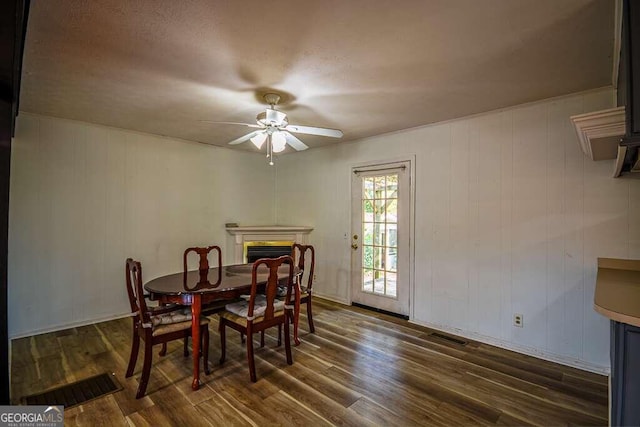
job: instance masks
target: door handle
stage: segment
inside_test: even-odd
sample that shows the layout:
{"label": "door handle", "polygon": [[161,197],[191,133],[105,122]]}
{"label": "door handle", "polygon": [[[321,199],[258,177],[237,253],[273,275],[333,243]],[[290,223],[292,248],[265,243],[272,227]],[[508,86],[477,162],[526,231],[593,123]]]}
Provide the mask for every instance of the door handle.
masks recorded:
{"label": "door handle", "polygon": [[354,248],[354,250],[358,249],[358,245],[355,243],[354,242],[351,246],[353,250]]}

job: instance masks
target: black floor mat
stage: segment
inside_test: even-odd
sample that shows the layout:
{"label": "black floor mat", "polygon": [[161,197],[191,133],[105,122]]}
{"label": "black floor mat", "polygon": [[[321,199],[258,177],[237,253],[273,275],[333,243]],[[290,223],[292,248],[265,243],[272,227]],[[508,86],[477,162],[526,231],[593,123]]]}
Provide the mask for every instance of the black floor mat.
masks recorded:
{"label": "black floor mat", "polygon": [[21,403],[27,405],[63,405],[66,409],[77,405],[82,404],[94,399],[114,392],[123,389],[116,380],[114,375],[106,373],[102,374],[49,390],[42,393],[26,396],[21,399]]}

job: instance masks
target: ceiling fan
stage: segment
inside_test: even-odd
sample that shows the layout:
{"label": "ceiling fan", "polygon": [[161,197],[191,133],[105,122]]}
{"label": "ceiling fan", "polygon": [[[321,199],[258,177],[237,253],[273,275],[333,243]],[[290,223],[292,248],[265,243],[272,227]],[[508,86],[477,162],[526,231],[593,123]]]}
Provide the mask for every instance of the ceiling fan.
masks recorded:
{"label": "ceiling fan", "polygon": [[275,109],[275,105],[279,102],[280,96],[273,93],[268,93],[263,96],[269,106],[266,110],[258,114],[256,118],[256,124],[229,122],[202,121],[207,123],[226,124],[236,124],[258,129],[229,142],[229,145],[234,145],[242,143],[249,140],[259,149],[267,142],[267,156],[269,159],[269,164],[273,166],[273,153],[278,153],[283,151],[288,144],[297,151],[305,150],[309,147],[291,133],[307,134],[338,138],[343,137],[343,132],[335,129],[294,125],[289,124],[286,114]]}

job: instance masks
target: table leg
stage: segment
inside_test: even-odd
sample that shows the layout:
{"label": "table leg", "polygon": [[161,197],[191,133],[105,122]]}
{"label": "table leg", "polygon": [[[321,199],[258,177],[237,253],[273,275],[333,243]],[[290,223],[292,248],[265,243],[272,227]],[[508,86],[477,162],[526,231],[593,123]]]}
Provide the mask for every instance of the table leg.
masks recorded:
{"label": "table leg", "polygon": [[192,390],[198,390],[200,385],[199,374],[200,352],[200,325],[201,303],[201,295],[196,293],[192,295],[191,311],[192,313],[192,345],[193,367],[193,375]]}
{"label": "table leg", "polygon": [[293,318],[294,338],[294,342],[297,347],[300,343],[298,336],[298,327],[301,301],[301,291],[299,281],[299,276],[295,281],[295,297]]}

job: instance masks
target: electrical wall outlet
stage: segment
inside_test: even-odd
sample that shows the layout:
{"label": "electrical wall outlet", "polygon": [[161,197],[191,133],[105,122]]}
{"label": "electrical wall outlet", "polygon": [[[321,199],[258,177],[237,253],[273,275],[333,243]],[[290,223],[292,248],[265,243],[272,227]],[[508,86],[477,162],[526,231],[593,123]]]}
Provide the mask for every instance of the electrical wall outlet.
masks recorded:
{"label": "electrical wall outlet", "polygon": [[516,312],[513,317],[513,322],[514,326],[519,327],[523,327],[523,315],[521,314],[517,314]]}

